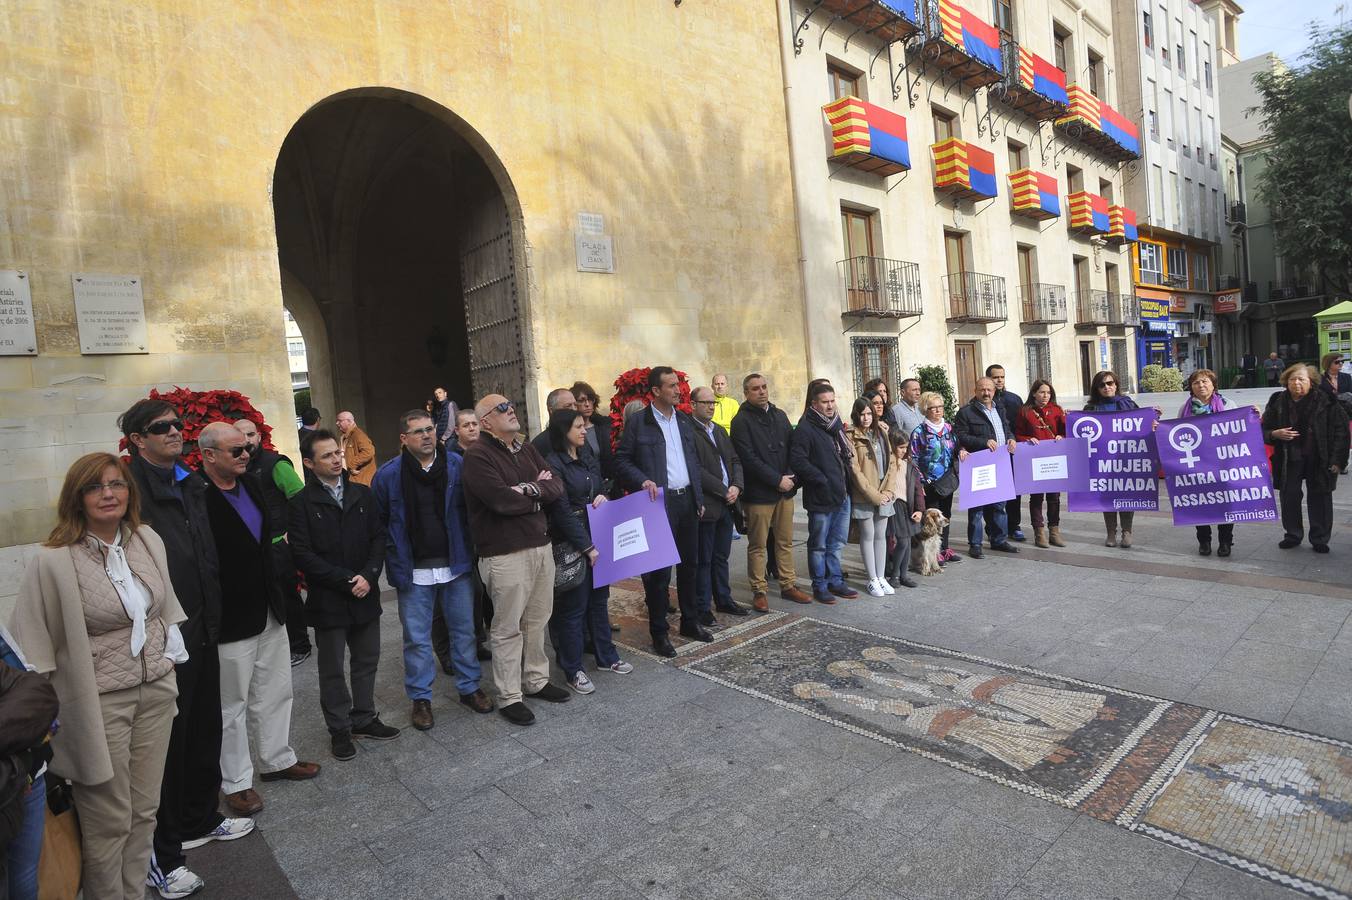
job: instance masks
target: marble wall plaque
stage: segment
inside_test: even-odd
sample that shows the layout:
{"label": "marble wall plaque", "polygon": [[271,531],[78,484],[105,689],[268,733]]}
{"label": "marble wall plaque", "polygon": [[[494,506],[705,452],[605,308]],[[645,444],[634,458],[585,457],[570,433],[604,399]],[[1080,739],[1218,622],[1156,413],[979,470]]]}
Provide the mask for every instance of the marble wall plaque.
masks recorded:
{"label": "marble wall plaque", "polygon": [[0,355],[37,355],[37,347],[29,278],[26,272],[19,270],[0,270]]}
{"label": "marble wall plaque", "polygon": [[72,277],[81,351],[85,354],[136,354],[149,352],[140,275],[115,275],[76,273]]}

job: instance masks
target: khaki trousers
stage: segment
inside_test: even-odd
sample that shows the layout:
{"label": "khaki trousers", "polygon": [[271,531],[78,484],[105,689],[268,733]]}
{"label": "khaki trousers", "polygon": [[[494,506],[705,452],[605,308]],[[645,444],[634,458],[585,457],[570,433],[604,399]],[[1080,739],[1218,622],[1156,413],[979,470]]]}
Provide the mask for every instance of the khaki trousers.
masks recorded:
{"label": "khaki trousers", "polygon": [[269,611],[264,631],[253,637],[218,645],[222,723],[221,764],[222,790],[229,795],[253,787],[254,766],[250,754],[250,737],[257,751],[262,772],[269,773],[288,768],[298,762],[289,739],[293,700],[289,637],[285,627]]}
{"label": "khaki trousers", "polygon": [[545,653],[545,630],[552,612],[555,569],[551,545],[479,559],[479,569],[487,594],[493,598],[494,614],[489,636],[489,644],[493,657],[490,671],[500,707],[521,701],[523,687],[528,694],[538,691],[548,683],[549,663]]}
{"label": "khaki trousers", "polygon": [[781,590],[786,590],[795,586],[796,578],[792,551],[794,503],[792,496],[771,504],[742,504],[746,521],[748,544],[747,548],[748,574],[753,592],[764,593],[767,589],[766,575],[767,543],[768,532],[773,528],[775,543],[775,551]]}
{"label": "khaki trousers", "polygon": [[114,775],[111,780],[96,785],[74,784],[73,797],[78,813],[83,845],[82,879],[84,900],[143,900],[165,763],[176,706],[177,689],[175,675],[172,671],[154,682],[99,695],[107,745]]}

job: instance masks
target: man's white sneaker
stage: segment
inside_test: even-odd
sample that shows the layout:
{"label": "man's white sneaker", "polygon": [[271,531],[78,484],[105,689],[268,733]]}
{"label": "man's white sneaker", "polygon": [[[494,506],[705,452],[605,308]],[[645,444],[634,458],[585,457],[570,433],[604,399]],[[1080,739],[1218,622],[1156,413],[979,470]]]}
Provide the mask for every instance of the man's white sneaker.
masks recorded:
{"label": "man's white sneaker", "polygon": [[180,866],[161,878],[157,878],[153,873],[147,877],[147,885],[156,889],[160,896],[169,900],[188,897],[204,889],[204,881],[185,866]]}
{"label": "man's white sneaker", "polygon": [[885,596],[886,592],[880,584],[879,580],[875,579],[868,583],[867,590],[868,594],[875,597]]}
{"label": "man's white sneaker", "polygon": [[580,694],[588,694],[593,693],[595,689],[594,685],[588,677],[583,671],[578,671],[568,682],[570,687],[576,692]]}
{"label": "man's white sneaker", "polygon": [[201,837],[183,842],[181,846],[185,850],[193,849],[214,841],[229,841],[244,837],[254,830],[255,824],[252,818],[245,817],[241,818],[226,818],[211,832]]}

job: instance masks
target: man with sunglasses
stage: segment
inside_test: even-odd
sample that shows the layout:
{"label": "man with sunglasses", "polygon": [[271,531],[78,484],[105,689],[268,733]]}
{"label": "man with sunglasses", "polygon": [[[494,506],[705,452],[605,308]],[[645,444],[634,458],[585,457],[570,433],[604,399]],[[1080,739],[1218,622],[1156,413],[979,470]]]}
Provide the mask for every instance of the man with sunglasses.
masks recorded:
{"label": "man with sunglasses", "polygon": [[220,647],[222,731],[221,774],[227,805],[239,815],[252,815],[262,809],[264,803],[253,787],[254,769],[250,754],[249,726],[257,726],[253,738],[261,764],[263,781],[311,779],[320,772],[319,764],[298,761],[289,741],[293,694],[284,598],[278,586],[270,539],[274,529],[268,505],[257,479],[246,474],[250,455],[245,436],[228,422],[212,422],[197,437],[203,465],[198,477],[206,486],[206,506],[216,547],[222,603]]}
{"label": "man with sunglasses", "polygon": [[385,564],[389,583],[396,589],[403,634],[404,687],[412,706],[411,725],[422,732],[435,726],[431,703],[437,666],[432,643],[433,609],[440,608],[449,631],[450,650],[460,702],[478,713],[490,713],[495,705],[480,688],[481,668],[476,652],[474,620],[474,582],[469,575],[472,559],[460,457],[440,447],[436,422],[425,410],[409,410],[400,419],[401,454],[380,466],[372,486],[386,536]]}
{"label": "man with sunglasses", "polygon": [[216,647],[221,625],[221,600],[216,551],[205,502],[205,485],[181,461],[184,424],[174,406],[164,400],[146,399],[133,404],[119,419],[141,500],[141,518],[164,542],[171,584],[188,619],[179,626],[190,659],[175,666],[178,687],[177,712],[172,724],[153,841],[152,868],[147,882],[166,896],[181,896],[203,881],[187,867],[184,850],[214,840],[231,840],[248,834],[254,828],[251,818],[224,818],[218,811],[222,730],[219,660]]}
{"label": "man with sunglasses", "polygon": [[564,489],[535,447],[523,439],[513,403],[501,394],[488,394],[474,408],[481,422],[481,438],[467,448],[465,455],[465,493],[485,589],[493,598],[494,616],[490,632],[493,677],[501,714],[515,725],[532,725],[535,716],[523,701],[523,695],[549,702],[563,703],[570,699],[568,691],[549,682],[549,663],[544,650],[545,630],[552,611],[555,570],[544,507],[562,497]]}

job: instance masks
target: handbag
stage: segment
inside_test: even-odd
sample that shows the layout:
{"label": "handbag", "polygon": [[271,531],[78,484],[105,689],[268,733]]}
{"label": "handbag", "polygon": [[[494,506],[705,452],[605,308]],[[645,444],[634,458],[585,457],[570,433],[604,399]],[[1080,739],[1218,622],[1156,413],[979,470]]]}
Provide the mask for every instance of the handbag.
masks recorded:
{"label": "handbag", "polygon": [[[575,589],[581,585],[586,577],[588,562],[584,555],[575,549],[566,541],[558,541],[551,546],[555,565],[554,589],[556,593],[565,592]],[[573,511],[572,515],[580,517],[580,511]]]}
{"label": "handbag", "polygon": [[49,772],[46,810],[43,840],[38,870],[39,900],[74,900],[80,888],[82,865],[82,847],[77,815],[72,801],[70,784],[54,777]]}
{"label": "handbag", "polygon": [[931,489],[939,496],[950,496],[956,492],[959,486],[956,459],[954,463],[941,477],[931,484]]}

